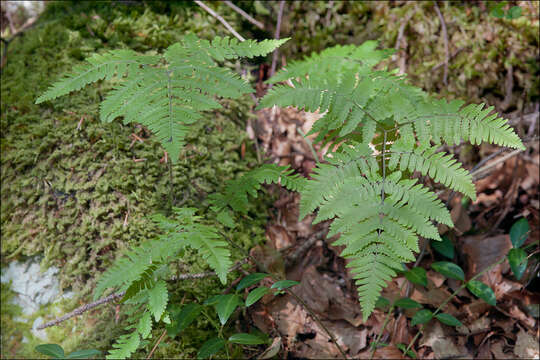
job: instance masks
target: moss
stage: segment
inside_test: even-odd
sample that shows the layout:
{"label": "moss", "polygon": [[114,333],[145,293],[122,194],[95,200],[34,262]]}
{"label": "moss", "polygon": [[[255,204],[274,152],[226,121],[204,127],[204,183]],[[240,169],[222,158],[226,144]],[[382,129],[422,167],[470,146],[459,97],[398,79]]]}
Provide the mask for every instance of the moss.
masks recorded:
{"label": "moss", "polygon": [[[507,67],[513,64],[515,100],[510,107],[520,107],[518,100],[525,91],[527,101],[535,102],[539,100],[538,53],[539,39],[538,2],[520,2],[524,15],[516,20],[497,19],[489,15],[489,10],[481,8],[477,3],[457,2],[443,2],[440,8],[446,23],[449,39],[449,53],[453,54],[460,50],[454,58],[450,59],[448,86],[443,83],[444,66],[437,66],[444,62],[444,45],[439,18],[434,10],[433,2],[409,2],[405,1],[387,2],[347,2],[335,1],[330,9],[326,1],[298,1],[287,4],[281,29],[282,36],[293,37],[280,50],[288,62],[337,44],[359,44],[370,39],[379,40],[382,48],[395,48],[400,27],[405,26],[403,35],[407,43],[407,73],[414,84],[428,91],[450,97],[466,98],[472,102],[488,101],[493,104],[504,99]],[[275,17],[279,3],[268,5],[273,9],[271,17]],[[397,66],[397,56],[391,63],[392,68]]]}
{"label": "moss", "polygon": [[[50,3],[36,26],[9,44],[8,64],[4,67],[1,82],[1,167],[2,187],[1,192],[2,264],[18,257],[44,254],[43,267],[54,265],[60,268],[60,287],[76,291],[78,297],[61,305],[47,306],[29,320],[30,324],[39,315],[50,319],[86,302],[99,276],[123,250],[157,234],[157,228],[148,218],[154,213],[167,211],[171,188],[175,205],[194,206],[205,212],[207,194],[221,190],[225,182],[257,164],[243,128],[253,103],[251,99],[225,102],[223,110],[212,113],[194,126],[181,160],[173,169],[173,183],[171,187],[167,164],[161,161],[163,150],[146,129],[136,125],[124,126],[119,123],[101,124],[98,120],[98,105],[110,85],[101,83],[74,94],[40,106],[34,105],[34,100],[56,78],[89,55],[110,48],[130,48],[140,51],[160,51],[176,41],[187,31],[196,31],[200,37],[215,37],[215,19],[186,4],[174,4],[175,14],[154,11],[147,5],[115,6],[94,2]],[[119,314],[118,323],[111,321],[116,316],[115,305],[102,307],[47,331],[51,341],[62,344],[67,352],[86,348],[107,349],[125,326],[123,314]],[[232,237],[245,248],[263,240],[267,206],[260,200],[251,205],[249,217],[241,217]],[[2,338],[14,337],[2,350],[11,356],[33,357],[36,341],[28,332],[29,343],[21,346],[22,325],[4,321],[4,306],[2,314]],[[179,301],[183,298],[204,300],[206,295],[218,292],[221,287],[214,279],[174,285],[172,301]],[[207,271],[191,252],[187,252],[185,260],[179,267],[182,272]],[[167,354],[192,353],[191,344],[178,347],[172,343]],[[195,344],[209,332],[202,322],[190,335],[196,336]],[[142,138],[143,142],[133,141],[132,133]],[[248,145],[245,155],[241,150],[243,144]]]}

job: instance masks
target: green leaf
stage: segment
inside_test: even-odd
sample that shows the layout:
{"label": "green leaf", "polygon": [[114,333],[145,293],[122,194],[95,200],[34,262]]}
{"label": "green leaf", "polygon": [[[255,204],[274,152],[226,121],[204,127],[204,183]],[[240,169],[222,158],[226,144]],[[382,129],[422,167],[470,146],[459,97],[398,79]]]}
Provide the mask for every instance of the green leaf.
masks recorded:
{"label": "green leaf", "polygon": [[35,351],[39,352],[40,353],[51,357],[57,359],[61,359],[65,357],[65,354],[63,349],[60,345],[56,344],[42,344],[35,347]]}
{"label": "green leaf", "polygon": [[270,287],[273,289],[283,290],[296,285],[300,284],[299,282],[291,280],[281,280],[276,282]]}
{"label": "green leaf", "polygon": [[253,273],[243,278],[239,283],[237,287],[238,291],[253,285],[257,283],[263,279],[264,278],[269,276],[269,274],[263,273]]}
{"label": "green leaf", "polygon": [[217,304],[219,301],[222,295],[216,295],[209,298],[203,302],[203,305],[209,306],[213,306]]}
{"label": "green leaf", "polygon": [[442,241],[431,241],[431,245],[435,251],[449,259],[453,260],[455,254],[454,247],[451,240],[445,235],[446,236],[442,236]]}
{"label": "green leaf", "polygon": [[216,306],[216,310],[221,323],[223,326],[227,321],[231,315],[237,307],[241,304],[241,300],[239,296],[235,294],[228,294],[224,295],[220,295],[219,301]]}
{"label": "green leaf", "polygon": [[66,358],[69,359],[87,359],[94,356],[98,356],[102,354],[101,351],[99,351],[95,349],[88,349],[84,350],[81,350],[70,353]]}
{"label": "green leaf", "polygon": [[443,323],[450,326],[462,326],[463,324],[457,319],[453,316],[449,314],[444,313],[440,313],[436,315],[436,318]]}
{"label": "green leaf", "polygon": [[510,239],[514,248],[518,248],[522,246],[525,241],[530,230],[529,224],[526,218],[522,218],[513,224],[510,230]]}
{"label": "green leaf", "polygon": [[425,269],[424,269],[420,267],[414,267],[405,273],[405,275],[406,279],[415,284],[418,284],[427,287],[427,275]]}
{"label": "green leaf", "polygon": [[246,333],[238,333],[231,336],[230,335],[229,342],[230,342],[238,344],[247,345],[257,345],[266,343],[266,341],[254,335]]}
{"label": "green leaf", "polygon": [[266,287],[258,287],[250,292],[247,297],[245,302],[245,306],[248,307],[250,306],[256,302],[260,299],[266,294],[270,292],[270,291],[271,290]]}
{"label": "green leaf", "polygon": [[217,214],[216,218],[220,223],[227,227],[232,228],[236,227],[236,224],[229,211],[221,211]]}
{"label": "green leaf", "polygon": [[433,314],[430,310],[424,309],[419,311],[415,314],[411,320],[411,326],[414,326],[418,324],[423,324],[428,322],[432,319],[433,315]]}
{"label": "green leaf", "polygon": [[177,315],[173,316],[173,323],[167,326],[167,332],[170,337],[173,338],[179,333],[187,328],[199,315],[202,310],[202,306],[193,302],[182,307],[181,311]]}
{"label": "green leaf", "polygon": [[442,261],[440,262],[432,263],[431,267],[436,271],[449,278],[465,281],[465,276],[463,270],[457,265],[451,262]]}
{"label": "green leaf", "polygon": [[149,290],[148,297],[148,309],[154,316],[156,322],[160,320],[163,313],[167,305],[168,299],[168,292],[166,284],[163,280],[159,280],[153,288]]}
{"label": "green leaf", "polygon": [[504,16],[504,11],[502,8],[506,5],[506,1],[502,1],[504,2],[495,3],[497,4],[491,9],[490,15],[497,18],[503,18]]}
{"label": "green leaf", "polygon": [[407,297],[397,300],[394,304],[394,306],[399,307],[406,309],[415,308],[420,308],[423,306],[422,305],[415,301]]}
{"label": "green leaf", "polygon": [[223,348],[225,344],[224,340],[216,337],[209,340],[204,343],[198,352],[197,357],[199,359],[206,359],[215,354]]}
{"label": "green leaf", "polygon": [[380,296],[376,302],[375,305],[376,308],[383,309],[390,305],[390,303],[388,299],[384,297]]}
{"label": "green leaf", "polygon": [[519,18],[522,14],[522,8],[519,6],[514,6],[509,9],[507,14],[506,17],[508,19],[515,19]]}
{"label": "green leaf", "polygon": [[515,276],[517,280],[521,279],[526,269],[528,261],[527,258],[527,253],[523,249],[519,248],[514,248],[509,251],[507,256],[511,269]]}
{"label": "green leaf", "polygon": [[402,343],[399,343],[395,346],[400,350],[401,350],[403,354],[410,357],[411,358],[416,359],[416,355],[411,349],[407,350],[407,346],[406,345]]}
{"label": "green leaf", "polygon": [[483,300],[487,303],[494,306],[496,305],[496,300],[495,295],[492,289],[487,285],[480,281],[472,280],[467,283],[467,287],[472,294]]}

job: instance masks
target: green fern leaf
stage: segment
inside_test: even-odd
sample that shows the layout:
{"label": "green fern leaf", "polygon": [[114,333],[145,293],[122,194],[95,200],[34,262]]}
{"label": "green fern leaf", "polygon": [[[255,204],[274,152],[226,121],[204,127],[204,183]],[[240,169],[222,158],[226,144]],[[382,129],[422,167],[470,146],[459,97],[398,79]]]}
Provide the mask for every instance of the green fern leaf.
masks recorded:
{"label": "green fern leaf", "polygon": [[187,35],[179,42],[169,47],[162,56],[143,56],[129,50],[115,50],[103,55],[95,55],[87,60],[87,64],[75,67],[72,74],[57,82],[35,102],[39,103],[65,95],[98,80],[116,78],[121,81],[107,96],[100,106],[100,119],[104,122],[109,122],[118,117],[124,117],[124,123],[136,122],[146,126],[155,134],[173,163],[177,162],[186,137],[190,130],[190,125],[203,117],[203,112],[221,107],[215,98],[237,98],[254,90],[247,83],[228,68],[222,67],[216,62],[243,57],[250,58],[267,54],[288,40],[267,40],[260,42],[250,40],[239,43],[236,39],[216,38],[211,42],[200,39],[193,35]]}
{"label": "green fern leaf", "polygon": [[147,310],[140,318],[137,327],[137,331],[140,335],[143,340],[147,338],[150,334],[152,329],[152,324],[151,313]]}
{"label": "green fern leaf", "polygon": [[87,85],[102,79],[110,79],[115,76],[120,78],[129,72],[133,72],[142,71],[141,67],[150,65],[154,65],[159,61],[159,57],[153,56],[142,56],[130,50],[116,50],[103,54],[96,54],[87,59],[87,64],[76,66],[69,75],[54,84],[41,96],[36,101],[37,104],[62,96],[81,89]]}
{"label": "green fern leaf", "polygon": [[298,191],[303,188],[306,180],[297,174],[293,174],[293,170],[288,166],[280,166],[273,164],[264,164],[259,167],[246,173],[238,179],[228,181],[225,189],[223,193],[212,194],[209,199],[214,211],[219,212],[228,206],[234,210],[243,213],[247,213],[248,200],[248,196],[257,197],[257,191],[261,189],[261,184],[279,184],[292,191]]}
{"label": "green fern leaf", "polygon": [[148,290],[148,297],[149,299],[148,304],[148,308],[149,312],[153,315],[156,322],[160,320],[163,313],[167,305],[168,299],[168,292],[166,284],[162,279],[161,281],[157,282],[154,287]]}
{"label": "green fern leaf", "polygon": [[113,349],[109,350],[109,353],[106,357],[106,359],[123,359],[130,358],[133,353],[138,349],[140,342],[140,338],[138,333],[136,331],[130,334],[120,336],[117,340],[113,345]]}

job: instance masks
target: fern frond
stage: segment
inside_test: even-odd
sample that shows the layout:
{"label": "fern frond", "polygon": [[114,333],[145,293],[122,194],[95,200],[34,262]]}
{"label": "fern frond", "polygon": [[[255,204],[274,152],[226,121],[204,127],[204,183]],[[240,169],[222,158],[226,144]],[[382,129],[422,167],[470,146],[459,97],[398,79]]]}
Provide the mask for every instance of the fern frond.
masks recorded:
{"label": "fern frond", "polygon": [[202,112],[222,107],[214,98],[237,98],[254,90],[240,76],[227,68],[220,66],[216,61],[246,57],[250,58],[267,54],[288,40],[267,40],[260,42],[250,40],[239,43],[236,39],[224,38],[215,38],[212,42],[200,39],[193,35],[187,35],[179,42],[169,47],[162,56],[148,56],[140,55],[130,50],[115,50],[103,55],[95,55],[87,60],[86,64],[74,68],[73,73],[57,82],[35,102],[39,103],[65,95],[101,79],[110,79],[115,76],[121,81],[107,96],[100,106],[100,120],[108,123],[118,117],[124,117],[124,123],[136,122],[147,126],[158,139],[167,152],[172,162],[176,164],[186,136],[190,130],[190,125],[203,117]]}
{"label": "fern frond", "polygon": [[[327,158],[328,164],[319,164],[313,171],[312,175],[313,180],[307,182],[301,191],[300,212],[299,217],[301,219],[322,205],[340,191],[346,179],[353,178],[361,182],[361,174],[364,174],[371,178],[376,177],[379,169],[378,164],[372,156],[372,150],[365,144],[353,144],[343,149],[343,153],[333,153],[331,158]],[[333,216],[330,215],[319,218],[322,220]]]}
{"label": "fern frond", "polygon": [[358,67],[359,65],[369,69],[394,52],[393,50],[376,50],[378,43],[375,41],[366,41],[361,46],[349,45],[342,46],[340,45],[326,49],[319,54],[314,53],[300,61],[294,61],[288,64],[285,68],[281,70],[268,81],[270,83],[275,83],[312,74],[318,74],[323,75],[328,74],[341,75],[345,70]]}
{"label": "fern frond", "polygon": [[113,349],[109,350],[109,353],[106,357],[106,359],[123,359],[130,358],[133,353],[138,349],[140,342],[140,338],[138,333],[136,331],[130,334],[121,335],[113,345]]}
{"label": "fern frond", "polygon": [[140,318],[138,322],[136,330],[140,335],[143,340],[147,338],[150,334],[152,329],[152,323],[151,314],[149,311],[145,311],[143,315]]}
{"label": "fern frond", "polygon": [[401,171],[409,170],[410,172],[417,171],[424,175],[428,175],[435,180],[454,190],[462,193],[474,200],[476,199],[476,192],[472,177],[469,172],[461,167],[459,162],[450,154],[445,154],[441,152],[436,153],[437,147],[429,147],[425,148],[419,147],[415,148],[410,151],[410,147],[404,145],[400,142],[396,142],[391,149],[392,152],[388,166],[392,171],[396,168],[398,164]]}
{"label": "fern frond", "polygon": [[96,54],[87,59],[87,63],[75,67],[70,74],[55,83],[41,96],[36,101],[37,104],[62,96],[81,89],[85,86],[99,80],[110,79],[115,76],[122,77],[128,73],[141,71],[141,66],[156,65],[160,58],[156,56],[142,56],[131,50],[114,50],[104,54]]}
{"label": "fern frond", "polygon": [[404,179],[397,182],[387,181],[385,185],[385,190],[390,196],[386,199],[394,205],[408,203],[408,205],[421,215],[425,217],[447,225],[453,228],[453,223],[451,219],[450,214],[445,205],[438,199],[436,195],[427,188],[417,183],[417,181],[413,179]]}
{"label": "fern frond", "polygon": [[239,178],[234,180],[228,181],[223,194],[217,193],[209,196],[210,202],[214,210],[218,212],[229,206],[235,211],[246,213],[248,204],[248,195],[257,197],[257,191],[261,189],[261,184],[278,184],[292,191],[298,191],[304,187],[306,180],[298,174],[293,174],[293,170],[288,166],[280,166],[273,164],[264,164],[259,167],[250,171]]}
{"label": "fern frond", "polygon": [[460,144],[461,140],[469,141],[474,144],[480,144],[482,141],[518,149],[524,149],[522,142],[514,131],[508,124],[507,120],[499,117],[494,111],[493,106],[484,109],[485,104],[472,104],[463,107],[464,102],[460,100],[455,100],[448,102],[444,99],[430,99],[417,107],[416,112],[409,120],[413,122],[421,144],[427,144],[430,139],[438,143],[442,140],[449,144]]}

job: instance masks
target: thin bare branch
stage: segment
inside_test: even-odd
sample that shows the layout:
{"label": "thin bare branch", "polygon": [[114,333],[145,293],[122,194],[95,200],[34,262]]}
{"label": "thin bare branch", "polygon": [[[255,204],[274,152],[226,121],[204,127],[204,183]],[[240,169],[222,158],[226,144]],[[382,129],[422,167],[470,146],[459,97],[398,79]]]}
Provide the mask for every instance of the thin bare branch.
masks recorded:
{"label": "thin bare branch", "polygon": [[[44,329],[48,327],[54,326],[73,317],[80,315],[87,311],[92,309],[100,305],[113,301],[118,298],[120,298],[125,295],[125,291],[121,292],[115,293],[91,303],[82,306],[69,313],[58,318],[54,320],[48,322],[37,327],[38,331]],[[194,274],[182,274],[176,277],[172,277],[169,281],[183,280],[194,279],[198,279],[207,277],[216,276],[217,275],[214,271]],[[241,266],[249,261],[247,257],[245,259],[238,261],[234,266],[229,269],[229,272],[233,271],[237,269]]]}
{"label": "thin bare branch", "polygon": [[444,70],[443,81],[444,85],[448,85],[448,72],[449,54],[448,35],[445,21],[443,16],[436,1],[434,3],[435,6],[435,10],[441,22],[441,24],[443,35],[445,54],[444,66]]}
{"label": "thin bare branch", "polygon": [[232,28],[233,27],[218,14],[201,1],[199,0],[195,0],[194,2],[223,24],[239,41],[245,41],[245,38],[244,38]]}
{"label": "thin bare branch", "polygon": [[[280,1],[280,5],[278,15],[275,33],[274,39],[279,40],[280,36],[280,31],[282,19],[283,11],[285,3],[285,1]],[[276,68],[277,64],[278,50],[276,49],[273,54],[271,67],[270,72],[270,77],[274,75]]]}
{"label": "thin bare branch", "polygon": [[243,10],[235,5],[230,1],[227,0],[223,2],[235,11],[242,16],[251,23],[256,26],[262,30],[264,30],[264,24],[256,20],[248,14]]}

